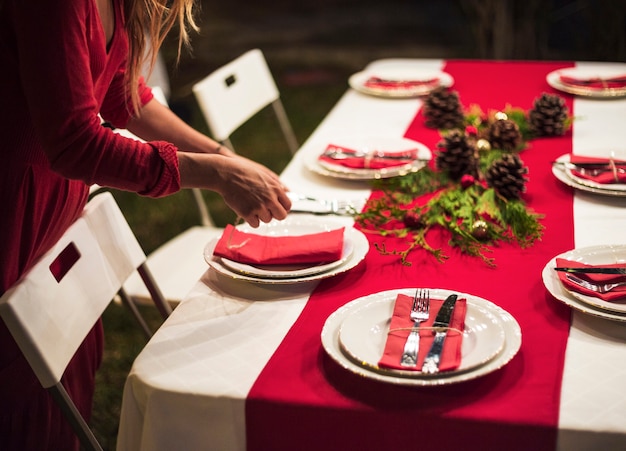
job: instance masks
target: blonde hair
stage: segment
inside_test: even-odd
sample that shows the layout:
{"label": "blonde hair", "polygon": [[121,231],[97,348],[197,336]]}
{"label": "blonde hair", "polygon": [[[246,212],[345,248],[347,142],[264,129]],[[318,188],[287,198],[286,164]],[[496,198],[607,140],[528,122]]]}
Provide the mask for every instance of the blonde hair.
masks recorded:
{"label": "blonde hair", "polygon": [[124,0],[126,23],[126,29],[129,41],[129,51],[127,69],[127,87],[130,92],[134,115],[139,114],[140,106],[139,95],[137,91],[139,78],[145,61],[147,64],[150,72],[156,61],[158,52],[166,37],[174,26],[178,26],[178,62],[183,46],[190,47],[189,28],[198,32],[198,27],[193,16],[195,0]]}

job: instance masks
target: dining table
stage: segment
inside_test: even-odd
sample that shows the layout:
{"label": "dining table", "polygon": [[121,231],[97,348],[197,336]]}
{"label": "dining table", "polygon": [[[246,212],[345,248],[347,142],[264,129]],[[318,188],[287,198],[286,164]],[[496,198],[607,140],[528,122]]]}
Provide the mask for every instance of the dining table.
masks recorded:
{"label": "dining table", "polygon": [[[613,263],[626,263],[626,197],[618,190],[605,192],[571,182],[554,162],[575,155],[599,156],[626,154],[626,96],[597,97],[555,88],[550,75],[565,69],[626,71],[626,64],[578,61],[520,61],[389,58],[371,62],[362,72],[371,74],[396,69],[442,73],[465,107],[478,105],[484,111],[501,111],[510,106],[528,111],[543,93],[562,96],[573,121],[565,135],[533,138],[519,155],[529,170],[523,200],[541,219],[542,237],[529,246],[503,242],[488,249],[493,265],[440,241],[448,258],[440,261],[424,249],[413,249],[404,265],[399,255],[382,251],[407,247],[401,238],[364,230],[353,215],[290,213],[285,221],[339,225],[356,235],[350,260],[327,277],[305,277],[297,283],[264,283],[220,271],[207,263],[207,270],[137,356],[125,383],[117,444],[117,451],[226,450],[372,450],[376,449],[497,450],[555,450],[626,449],[626,314],[603,311],[577,301],[566,293],[553,270],[556,256],[589,258],[610,255]],[[457,375],[433,379],[389,376],[351,360],[336,349],[339,322],[356,301],[369,307],[399,293],[411,294],[420,287],[439,294],[457,293],[472,305],[482,305],[501,322],[503,342],[492,361]],[[349,200],[355,211],[361,211],[378,189],[369,179],[332,176],[315,164],[327,145],[345,139],[410,139],[430,150],[432,167],[443,132],[425,126],[423,111],[426,96],[377,96],[355,86],[353,78],[342,96],[295,155],[279,177],[294,194],[318,199]],[[197,254],[207,253],[207,243],[198,243]]]}

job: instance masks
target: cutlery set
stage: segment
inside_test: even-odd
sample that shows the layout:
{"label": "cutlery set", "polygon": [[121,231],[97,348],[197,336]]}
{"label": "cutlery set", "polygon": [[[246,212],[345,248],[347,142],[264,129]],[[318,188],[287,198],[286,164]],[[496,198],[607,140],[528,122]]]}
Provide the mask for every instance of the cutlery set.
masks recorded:
{"label": "cutlery set", "polygon": [[566,161],[554,161],[553,165],[559,166],[563,168],[573,170],[589,176],[596,176],[603,173],[610,172],[626,173],[626,166],[622,163],[573,163]]}
{"label": "cutlery set", "polygon": [[[433,324],[433,328],[435,331],[435,338],[425,358],[421,371],[427,374],[434,374],[439,372],[439,366],[444,343],[449,326],[452,319],[455,304],[458,296],[453,294],[446,299],[438,312]],[[407,367],[413,367],[417,366],[417,357],[419,346],[419,328],[421,323],[429,318],[429,312],[430,296],[428,290],[417,290],[414,297],[410,317],[414,322],[413,327],[407,339],[401,359],[401,365]]]}
{"label": "cutlery set", "polygon": [[337,160],[340,160],[350,158],[373,159],[373,158],[385,160],[414,160],[417,153],[417,149],[413,149],[405,151],[392,153],[376,150],[369,151],[353,150],[348,150],[341,147],[329,146],[327,150],[321,156]]}
{"label": "cutlery set", "polygon": [[607,293],[616,288],[626,286],[626,280],[622,282],[604,283],[594,283],[576,276],[575,274],[595,274],[618,275],[626,275],[626,267],[602,267],[597,266],[593,267],[555,267],[554,270],[560,272],[566,272],[566,278],[571,282],[585,289],[599,293]]}
{"label": "cutlery set", "polygon": [[314,197],[292,193],[287,194],[295,205],[291,210],[291,213],[305,213],[317,215],[329,215],[348,216],[354,214],[356,211],[354,202],[346,200],[330,199],[319,199]]}
{"label": "cutlery set", "polygon": [[570,273],[566,273],[566,278],[570,281],[578,285],[583,288],[599,293],[607,293],[618,287],[626,286],[626,281],[622,282],[599,284],[595,284],[588,281],[580,278]]}

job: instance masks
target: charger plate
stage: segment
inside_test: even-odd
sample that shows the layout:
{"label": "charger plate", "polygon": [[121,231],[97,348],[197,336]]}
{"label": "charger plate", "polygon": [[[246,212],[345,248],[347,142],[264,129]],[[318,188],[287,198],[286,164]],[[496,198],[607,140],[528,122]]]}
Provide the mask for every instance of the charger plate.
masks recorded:
{"label": "charger plate", "polygon": [[570,158],[569,154],[564,154],[558,158],[552,168],[553,175],[560,181],[568,186],[572,187],[581,191],[597,194],[616,197],[626,197],[626,185],[620,184],[618,188],[616,184],[611,184],[605,185],[582,179],[573,175],[570,169],[566,168],[565,164],[569,162]]}
{"label": "charger plate", "polygon": [[[223,262],[221,257],[215,256],[213,252],[219,239],[215,238],[205,245],[203,256],[209,266],[220,274],[233,279],[262,284],[291,284],[302,283],[319,280],[337,275],[353,268],[362,261],[369,250],[369,243],[366,236],[360,231],[339,221],[326,216],[302,215],[288,216],[284,221],[272,221],[267,224],[262,224],[255,232],[261,234],[287,235],[285,234],[302,235],[302,230],[311,230],[312,224],[321,225],[324,231],[345,227],[344,238],[344,254],[338,264],[331,267],[321,272],[306,273],[290,277],[275,277],[271,275],[251,275],[231,269]],[[283,272],[285,268],[280,268],[279,273]]]}
{"label": "charger plate", "polygon": [[[450,74],[440,71],[423,69],[412,67],[391,67],[382,67],[376,70],[370,69],[356,73],[349,77],[348,83],[350,87],[362,93],[378,97],[389,98],[410,98],[423,96],[427,95],[439,86],[451,87],[454,83],[454,79]],[[413,82],[423,82],[423,84],[390,87],[385,88],[368,86],[367,83],[373,76],[387,81],[400,83],[408,81]]]}
{"label": "charger plate", "polygon": [[368,379],[389,384],[409,386],[438,386],[458,383],[475,379],[501,369],[516,355],[520,348],[522,338],[520,326],[514,318],[507,312],[489,301],[473,295],[441,289],[430,289],[431,296],[444,297],[454,293],[467,299],[469,310],[473,307],[480,308],[494,316],[499,322],[504,332],[504,345],[502,350],[492,359],[472,370],[450,374],[440,373],[434,377],[407,377],[379,372],[355,362],[344,353],[340,341],[340,333],[342,324],[355,308],[353,303],[372,302],[382,299],[394,298],[400,293],[412,296],[415,292],[415,288],[379,292],[354,300],[335,311],[326,321],[321,334],[322,345],[328,356],[346,370]]}
{"label": "charger plate", "polygon": [[405,164],[376,169],[350,168],[334,162],[320,160],[319,155],[323,152],[322,148],[318,154],[311,154],[305,162],[306,167],[313,172],[324,176],[347,180],[374,180],[405,175],[419,170],[425,166],[432,157],[431,151],[422,143],[405,138],[381,136],[351,135],[347,136],[339,136],[328,143],[358,151],[377,150],[384,151],[385,153],[404,152],[410,149],[417,149],[417,159]]}
{"label": "charger plate", "polygon": [[577,67],[561,69],[551,72],[546,76],[546,80],[549,85],[555,89],[578,96],[602,99],[618,98],[626,96],[626,87],[612,88],[594,88],[569,84],[562,81],[560,77],[564,76],[581,79],[600,78],[609,78],[626,74],[626,66],[621,67],[613,67],[595,68]]}
{"label": "charger plate", "polygon": [[608,302],[592,296],[587,296],[571,291],[564,287],[554,269],[556,265],[556,259],[561,258],[591,265],[626,263],[626,245],[600,245],[570,250],[556,256],[547,263],[542,272],[542,279],[545,287],[556,299],[574,309],[586,314],[615,321],[626,322],[626,303]]}

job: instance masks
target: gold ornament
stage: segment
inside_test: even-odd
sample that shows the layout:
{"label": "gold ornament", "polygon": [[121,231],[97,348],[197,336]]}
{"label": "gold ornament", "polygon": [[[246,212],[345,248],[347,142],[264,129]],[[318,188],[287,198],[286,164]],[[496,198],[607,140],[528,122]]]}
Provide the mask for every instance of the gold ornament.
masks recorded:
{"label": "gold ornament", "polygon": [[485,139],[479,139],[476,143],[477,149],[482,152],[487,152],[491,150],[491,145],[489,141]]}
{"label": "gold ornament", "polygon": [[508,115],[506,113],[499,111],[495,113],[494,118],[497,120],[506,120],[508,119]]}
{"label": "gold ornament", "polygon": [[483,220],[476,220],[472,226],[472,236],[477,239],[482,241],[488,238],[489,232],[489,227],[487,223]]}

